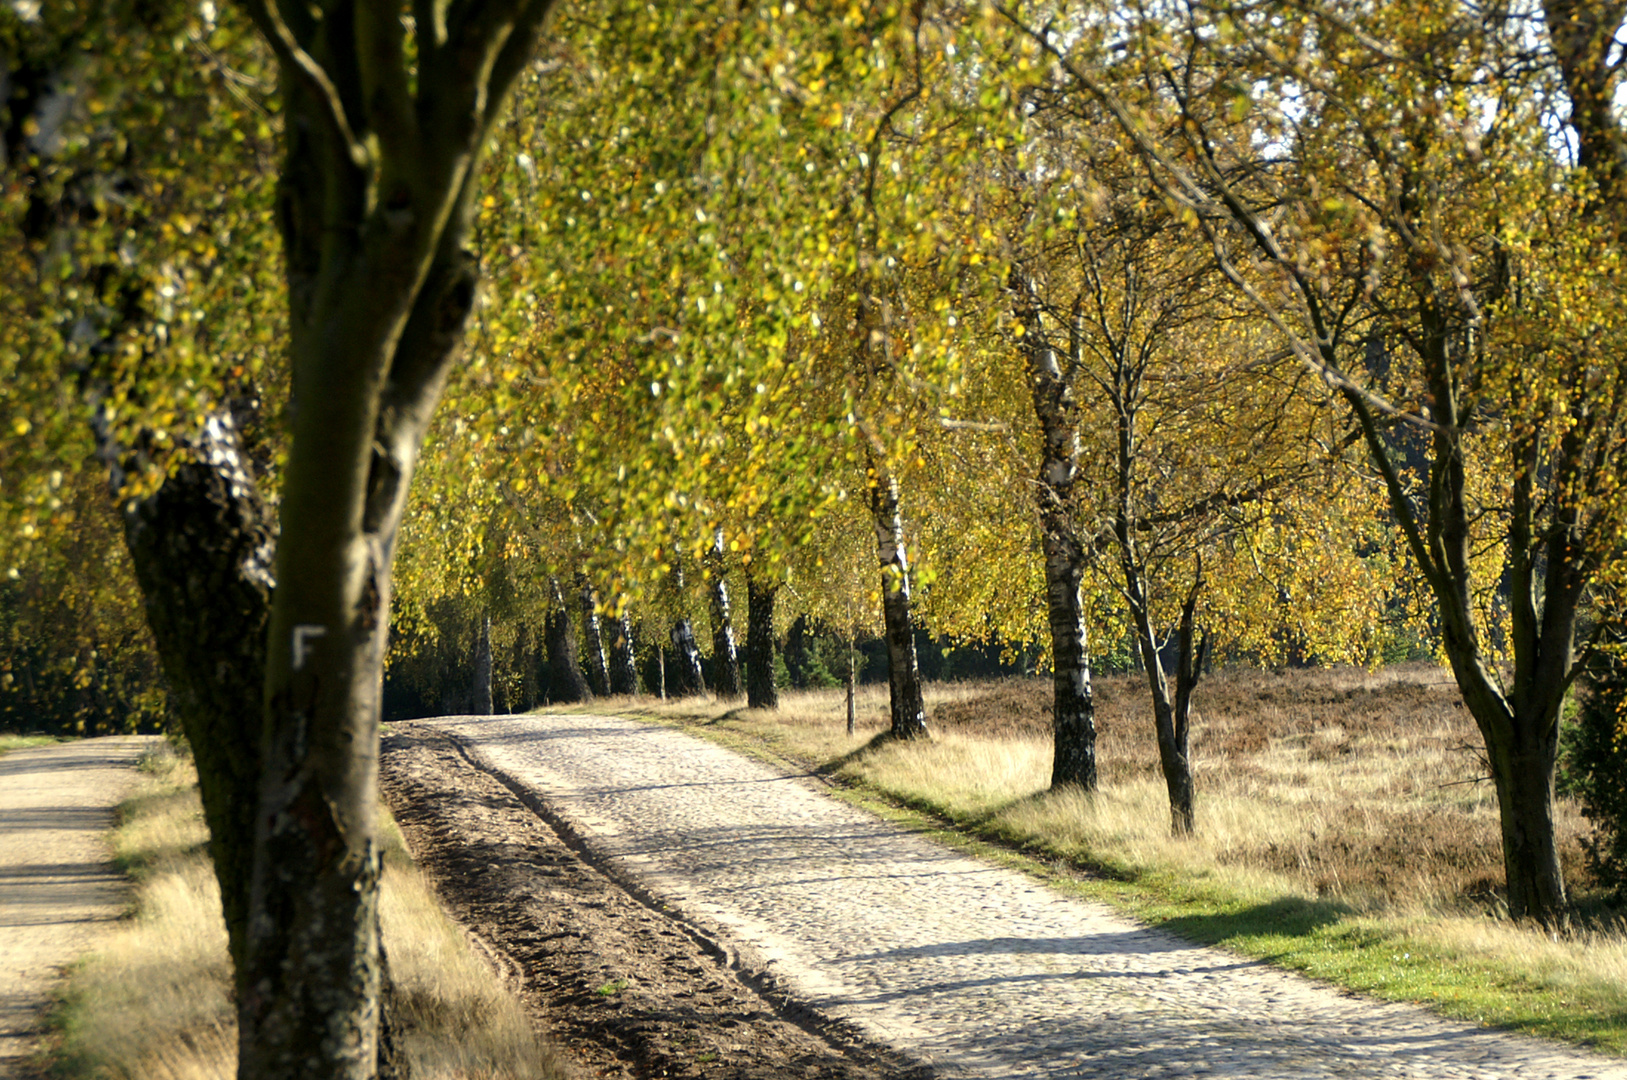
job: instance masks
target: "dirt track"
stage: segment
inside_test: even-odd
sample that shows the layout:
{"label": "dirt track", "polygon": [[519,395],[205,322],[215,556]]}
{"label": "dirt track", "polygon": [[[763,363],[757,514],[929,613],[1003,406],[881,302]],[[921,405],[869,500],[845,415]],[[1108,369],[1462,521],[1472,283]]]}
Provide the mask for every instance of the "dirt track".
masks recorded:
{"label": "dirt track", "polygon": [[600,870],[534,809],[496,778],[472,765],[449,735],[429,724],[399,724],[385,737],[382,760],[384,790],[417,861],[435,880],[453,914],[495,954],[535,1015],[586,1076],[699,1078],[868,1080],[908,1075],[913,1071],[900,1057],[864,1044],[842,1025],[824,1024],[785,998],[744,983],[717,942],[672,919]]}
{"label": "dirt track", "polygon": [[65,966],[93,947],[98,933],[125,911],[128,882],[112,866],[104,837],[113,824],[113,811],[137,779],[135,765],[153,737],[121,736],[21,750],[0,757],[0,1078],[27,1076],[26,1060],[38,1048],[41,1014]]}
{"label": "dirt track", "polygon": [[[843,1041],[857,1033],[945,1076],[1153,1076],[1535,1078],[1627,1077],[1620,1060],[1437,1018],[1418,1009],[1362,999],[1137,926],[1099,907],[1060,897],[1017,874],[978,864],[903,833],[818,793],[811,785],[676,732],[608,718],[580,716],[446,719],[411,726],[415,752],[439,745],[443,787],[483,784],[473,818],[441,826],[479,836],[481,813],[498,809],[490,777],[501,777],[508,801],[542,808],[601,865],[650,903],[581,900],[550,882],[557,852],[538,865],[538,837],[518,831],[508,810],[488,828],[485,851],[448,885],[480,879],[474,904],[512,913],[509,929],[526,923],[517,951],[504,942],[504,919],[486,921],[535,996],[569,1031],[583,1031],[573,1010],[611,1000],[628,1022],[591,1021],[625,1039],[635,1075],[765,1075],[779,1049],[758,1040],[776,1024],[773,1007]],[[671,985],[698,978],[716,1010],[675,1024],[670,1006],[692,992]],[[744,977],[726,981],[717,966],[664,946],[683,937],[705,941]],[[812,1059],[784,1058],[782,1072],[817,1075]],[[771,994],[754,1008],[745,984],[765,985]],[[902,1068],[872,1054],[863,1068]],[[568,956],[577,975],[558,975],[560,958]],[[857,1067],[825,1057],[819,1070]],[[391,739],[387,765],[404,743]],[[675,1041],[687,1030],[700,1044]]]}

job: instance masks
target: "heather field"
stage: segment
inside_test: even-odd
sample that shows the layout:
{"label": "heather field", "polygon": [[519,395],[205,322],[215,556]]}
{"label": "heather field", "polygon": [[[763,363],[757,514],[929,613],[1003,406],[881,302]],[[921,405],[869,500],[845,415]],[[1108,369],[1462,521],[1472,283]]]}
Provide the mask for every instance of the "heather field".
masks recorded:
{"label": "heather field", "polygon": [[[1195,699],[1193,751],[1199,786],[1199,845],[1220,864],[1286,877],[1311,894],[1362,905],[1408,903],[1455,906],[1494,903],[1501,867],[1496,798],[1482,759],[1480,737],[1447,671],[1425,664],[1407,664],[1372,673],[1350,668],[1287,671],[1240,669],[1218,672],[1201,683]],[[1103,803],[1094,817],[1115,843],[1173,849],[1163,834],[1167,816],[1145,685],[1139,675],[1116,675],[1095,681]],[[1030,679],[942,688],[932,717],[946,741],[994,739],[1010,743],[1014,754],[1034,757],[1032,789],[1043,788],[1050,701],[1049,680]],[[1569,881],[1585,882],[1580,840],[1587,826],[1574,803],[1561,799],[1558,815]],[[1019,803],[996,812],[1012,816],[1037,812]]]}
{"label": "heather field", "polygon": [[[1189,843],[1172,840],[1145,684],[1137,674],[1112,675],[1094,680],[1101,790],[1095,797],[1048,794],[1051,682],[1044,678],[928,684],[931,743],[917,746],[874,739],[887,725],[885,685],[858,688],[856,736],[845,735],[845,701],[841,690],[789,692],[775,714],[676,700],[653,710],[670,717],[690,715],[763,736],[784,752],[962,824],[976,824],[1081,861],[1117,871],[1172,863],[1344,903],[1359,909],[1496,910],[1501,867],[1496,799],[1483,762],[1480,737],[1446,670],[1415,662],[1370,672],[1353,668],[1218,671],[1202,681],[1194,700],[1193,756],[1198,780],[1198,837]],[[1588,827],[1574,802],[1561,799],[1557,810],[1569,881],[1586,890],[1581,841]]]}

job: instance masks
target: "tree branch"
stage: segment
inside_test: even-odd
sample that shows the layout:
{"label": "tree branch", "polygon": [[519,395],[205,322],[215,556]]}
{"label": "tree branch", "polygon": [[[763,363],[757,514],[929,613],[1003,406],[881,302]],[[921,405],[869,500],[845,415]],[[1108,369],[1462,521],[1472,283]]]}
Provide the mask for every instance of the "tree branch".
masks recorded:
{"label": "tree branch", "polygon": [[356,137],[337,88],[326,71],[300,44],[282,16],[276,0],[242,0],[252,19],[265,37],[284,68],[298,73],[326,106],[328,115],[353,164],[364,169],[369,166],[371,157],[365,145]]}

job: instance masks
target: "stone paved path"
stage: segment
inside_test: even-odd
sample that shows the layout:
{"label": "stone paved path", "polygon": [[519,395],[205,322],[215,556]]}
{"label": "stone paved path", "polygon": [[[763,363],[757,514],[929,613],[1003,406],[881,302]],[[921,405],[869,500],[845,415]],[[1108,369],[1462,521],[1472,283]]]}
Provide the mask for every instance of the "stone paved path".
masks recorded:
{"label": "stone paved path", "polygon": [[36,1049],[41,1011],[65,967],[93,946],[97,933],[124,913],[128,881],[112,867],[104,836],[113,824],[113,809],[130,790],[137,776],[134,766],[152,737],[120,736],[21,750],[0,756],[0,1078],[22,1075],[23,1061]]}
{"label": "stone paved path", "polygon": [[603,857],[699,925],[719,932],[800,998],[935,1066],[942,1076],[1123,1078],[1177,1076],[1474,1078],[1627,1078],[1627,1063],[1602,1056],[1441,1019],[1418,1009],[1352,997],[1313,982],[1140,927],[1102,907],[1062,896],[1017,873],[969,860],[822,794],[810,783],[678,732],[601,716],[449,718],[442,721],[484,766],[534,791]]}

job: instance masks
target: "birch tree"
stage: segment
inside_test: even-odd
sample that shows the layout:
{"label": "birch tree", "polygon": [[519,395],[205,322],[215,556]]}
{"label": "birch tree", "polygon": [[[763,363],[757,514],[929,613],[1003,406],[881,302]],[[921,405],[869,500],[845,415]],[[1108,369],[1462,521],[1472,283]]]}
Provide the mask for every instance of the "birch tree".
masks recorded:
{"label": "birch tree", "polygon": [[[1596,244],[1616,244],[1608,198],[1619,158],[1608,152],[1613,122],[1597,96],[1616,76],[1602,47],[1620,20],[1596,5],[1552,8],[1558,65],[1533,64],[1522,15],[1421,0],[1359,11],[1335,4],[1138,8],[1114,26],[1129,46],[1110,61],[1098,34],[1075,49],[1012,7],[1006,14],[1050,53],[1059,84],[1106,109],[1240,295],[1280,331],[1299,362],[1333,392],[1381,476],[1398,537],[1433,599],[1446,657],[1483,738],[1501,812],[1508,909],[1516,916],[1555,920],[1567,901],[1553,830],[1553,775],[1561,706],[1590,643],[1576,638],[1590,588],[1615,575],[1624,513],[1615,479],[1627,458],[1613,298],[1619,295],[1614,261],[1598,261]],[[1558,89],[1546,74],[1558,69],[1585,160],[1565,161],[1545,120]],[[1410,452],[1427,464],[1420,473],[1405,467]]]}

